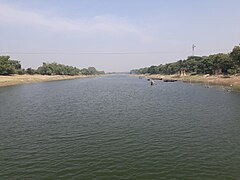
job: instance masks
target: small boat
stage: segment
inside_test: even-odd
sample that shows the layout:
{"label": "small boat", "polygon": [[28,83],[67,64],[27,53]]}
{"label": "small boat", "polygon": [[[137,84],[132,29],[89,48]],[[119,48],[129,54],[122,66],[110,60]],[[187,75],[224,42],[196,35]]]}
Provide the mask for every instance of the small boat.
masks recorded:
{"label": "small boat", "polygon": [[163,82],[176,82],[178,80],[168,79],[164,79]]}
{"label": "small boat", "polygon": [[164,80],[161,78],[150,78],[153,80]]}

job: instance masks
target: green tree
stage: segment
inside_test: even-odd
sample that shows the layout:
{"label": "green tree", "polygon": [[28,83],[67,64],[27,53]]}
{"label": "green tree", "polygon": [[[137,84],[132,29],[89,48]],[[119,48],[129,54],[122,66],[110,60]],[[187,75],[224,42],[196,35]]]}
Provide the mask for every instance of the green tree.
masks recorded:
{"label": "green tree", "polygon": [[235,46],[230,54],[230,56],[234,62],[235,63],[240,66],[240,46]]}
{"label": "green tree", "polygon": [[27,74],[32,75],[36,74],[36,71],[35,70],[31,68],[27,68],[26,71]]}
{"label": "green tree", "polygon": [[10,56],[0,56],[0,75],[8,75],[16,73],[17,70],[21,69],[21,66],[20,61],[14,60],[10,60]]}

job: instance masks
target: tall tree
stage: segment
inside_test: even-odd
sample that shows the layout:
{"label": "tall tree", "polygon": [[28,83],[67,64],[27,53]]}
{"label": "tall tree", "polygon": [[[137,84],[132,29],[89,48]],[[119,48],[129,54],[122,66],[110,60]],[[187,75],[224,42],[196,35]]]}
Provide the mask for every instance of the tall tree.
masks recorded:
{"label": "tall tree", "polygon": [[10,56],[0,56],[0,75],[8,75],[16,73],[17,70],[21,69],[21,66],[20,61],[14,60],[10,60]]}

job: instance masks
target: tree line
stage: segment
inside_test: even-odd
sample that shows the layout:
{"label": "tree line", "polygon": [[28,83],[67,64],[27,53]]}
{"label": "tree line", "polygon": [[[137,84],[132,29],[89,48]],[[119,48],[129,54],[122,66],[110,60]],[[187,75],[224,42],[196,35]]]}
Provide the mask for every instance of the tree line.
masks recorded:
{"label": "tree line", "polygon": [[94,75],[105,74],[104,71],[97,71],[96,68],[92,67],[80,69],[76,67],[60,64],[53,62],[55,63],[46,63],[44,62],[41,66],[36,69],[29,68],[25,69],[22,68],[21,65],[20,61],[10,59],[10,56],[0,56],[0,75],[6,75],[17,74],[21,75],[26,74],[35,75],[33,74],[50,75],[68,75],[72,76],[77,75]]}
{"label": "tree line", "polygon": [[213,75],[220,74],[231,75],[235,74],[240,73],[240,46],[235,46],[231,52],[226,54],[222,53],[206,56],[191,56],[184,60],[180,60],[172,63],[162,64],[155,66],[147,67],[138,69],[134,69],[129,72],[132,74],[158,74],[169,75],[178,74],[184,71],[186,73],[191,75],[198,74],[208,74]]}

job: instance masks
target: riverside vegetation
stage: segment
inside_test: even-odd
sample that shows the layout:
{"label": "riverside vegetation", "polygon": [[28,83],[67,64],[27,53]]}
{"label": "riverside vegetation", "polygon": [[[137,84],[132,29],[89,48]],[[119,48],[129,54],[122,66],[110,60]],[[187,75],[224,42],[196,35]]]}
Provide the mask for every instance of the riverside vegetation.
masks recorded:
{"label": "riverside vegetation", "polygon": [[86,68],[80,69],[76,67],[70,66],[65,65],[56,63],[46,63],[44,62],[42,66],[38,67],[36,70],[31,68],[24,69],[22,68],[21,67],[20,61],[10,59],[10,56],[0,56],[0,75],[8,75],[17,74],[21,75],[25,74],[34,75],[32,74],[51,75],[68,75],[72,76],[77,75],[95,75],[104,74],[104,71],[98,71],[93,67]]}
{"label": "riverside vegetation", "polygon": [[0,86],[5,86],[18,84],[34,82],[47,81],[57,80],[72,79],[80,77],[93,76],[98,75],[105,74],[104,71],[97,71],[96,68],[92,67],[80,69],[76,67],[55,63],[43,63],[42,66],[41,66],[36,69],[29,68],[25,69],[22,68],[20,61],[10,59],[10,56],[0,56]]}
{"label": "riverside vegetation", "polygon": [[226,54],[222,53],[206,56],[191,56],[184,60],[180,60],[175,62],[165,64],[161,64],[157,66],[153,66],[137,69],[131,70],[130,74],[136,74],[138,75],[142,74],[148,77],[157,77],[157,78],[165,76],[165,78],[169,78],[191,82],[199,82],[212,84],[225,86],[229,86],[233,89],[240,90],[240,46],[235,46],[231,52]]}
{"label": "riverside vegetation", "polygon": [[232,75],[235,74],[240,73],[240,46],[235,46],[232,51],[231,53],[226,54],[222,53],[206,56],[198,57],[200,56],[191,56],[189,57],[185,60],[181,60],[171,63],[163,64],[165,65],[161,64],[158,66],[154,66],[137,69],[132,70],[130,73],[133,74],[156,74],[171,75],[181,73],[179,72],[184,71],[188,74],[193,75],[200,74],[202,75],[207,74],[214,75],[219,74],[223,74],[227,75],[228,74]]}

